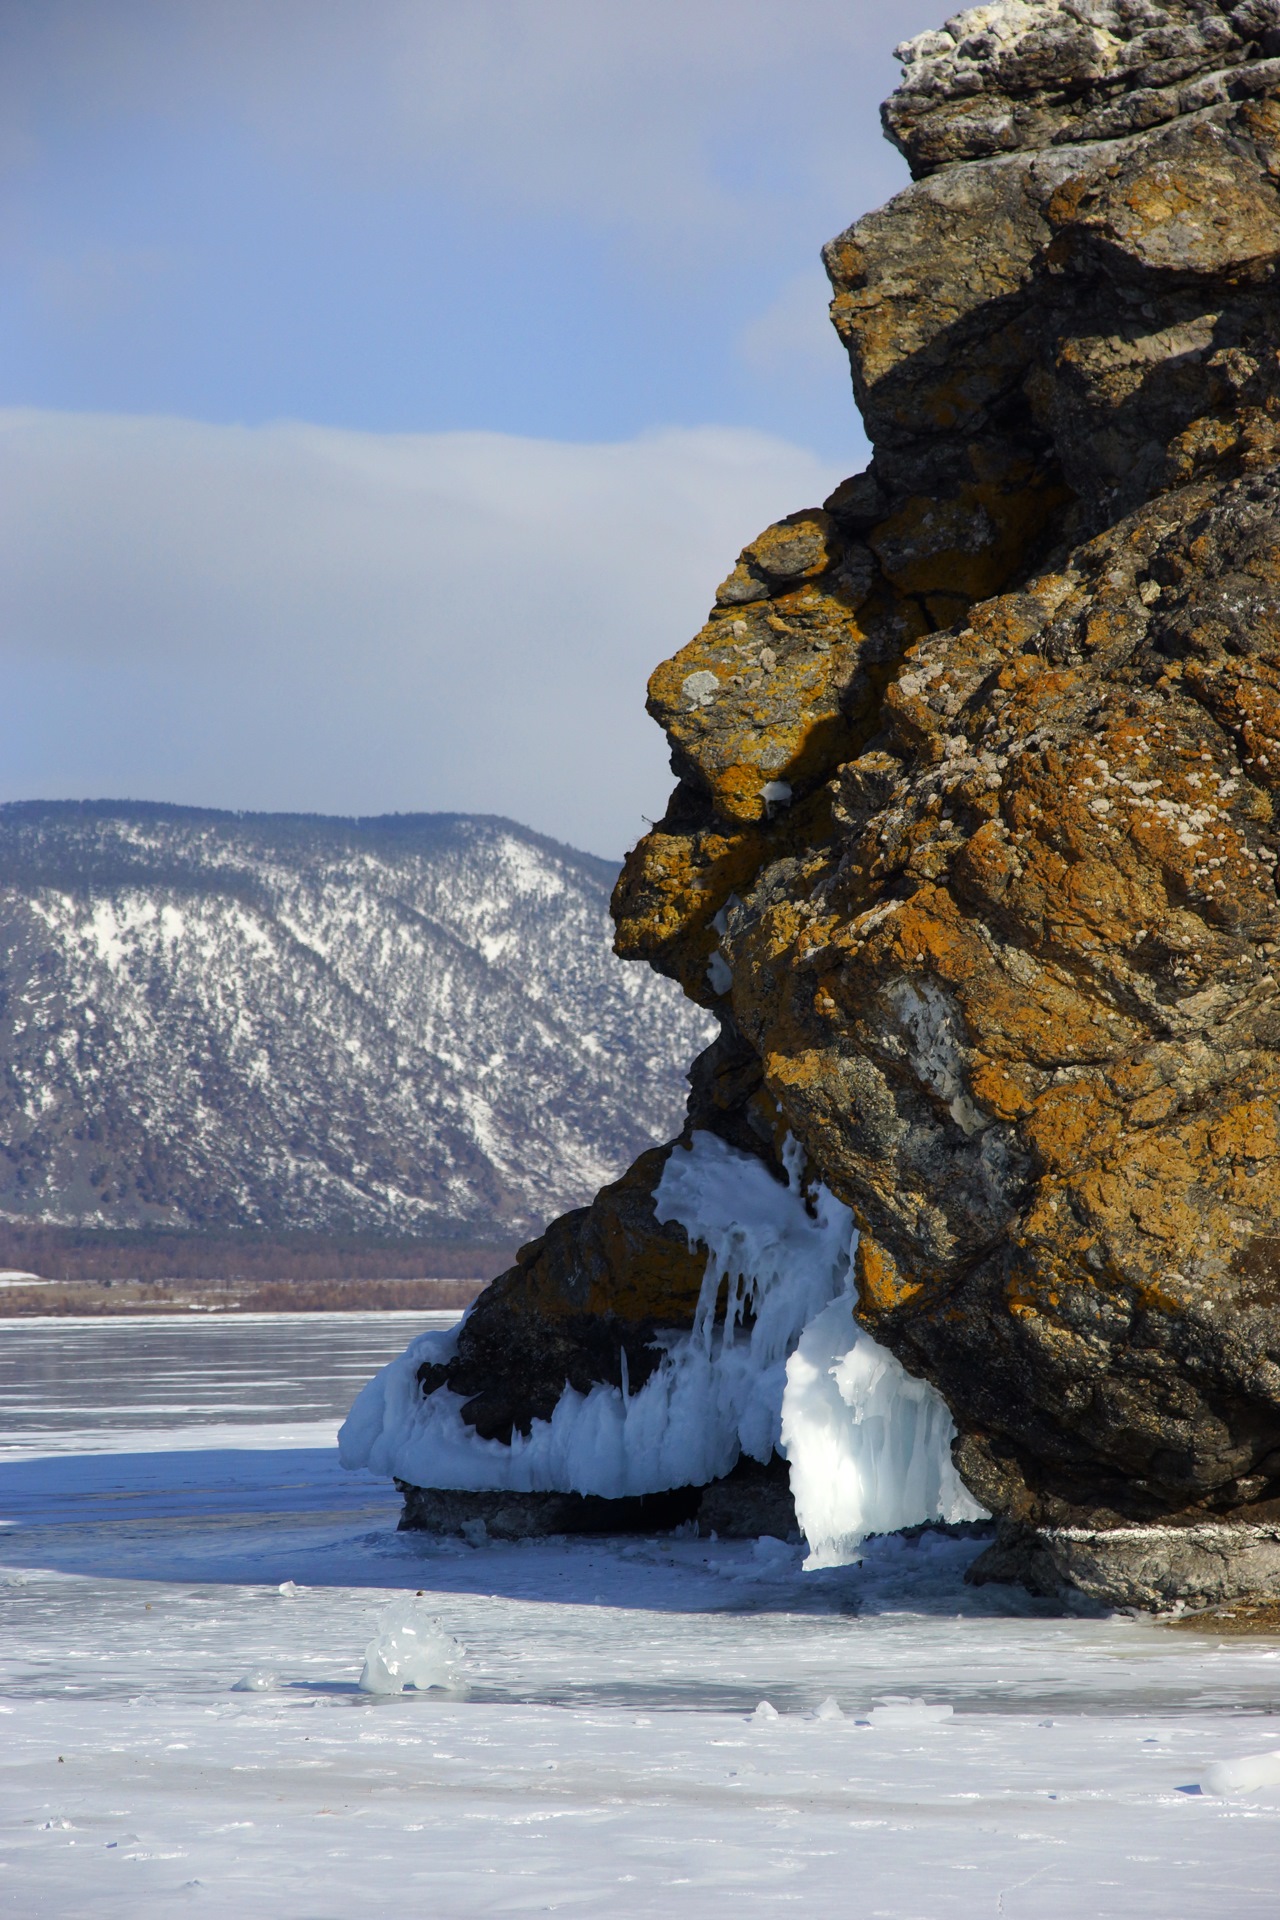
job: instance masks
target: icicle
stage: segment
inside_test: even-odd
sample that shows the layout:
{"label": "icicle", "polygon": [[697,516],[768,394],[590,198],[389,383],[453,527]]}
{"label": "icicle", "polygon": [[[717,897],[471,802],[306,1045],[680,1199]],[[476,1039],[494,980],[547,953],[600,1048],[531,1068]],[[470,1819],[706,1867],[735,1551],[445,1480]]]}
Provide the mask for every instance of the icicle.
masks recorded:
{"label": "icicle", "polygon": [[[424,1336],[364,1388],[340,1434],[340,1459],[423,1486],[520,1491],[573,1491],[613,1498],[709,1482],[728,1473],[742,1453],[764,1462],[781,1446],[790,1463],[793,1493],[815,1567],[855,1558],[863,1535],[934,1517],[957,1518],[977,1511],[950,1466],[951,1421],[943,1402],[855,1325],[850,1263],[855,1237],[851,1213],[819,1183],[805,1196],[803,1150],[790,1138],[783,1150],[785,1186],[758,1160],[703,1131],[670,1154],[654,1199],[656,1218],[681,1224],[693,1243],[709,1249],[692,1329],[660,1335],[663,1357],[641,1387],[632,1393],[624,1357],[621,1389],[601,1384],[584,1394],[567,1387],[551,1416],[507,1444],[482,1439],[460,1420],[461,1398],[444,1389],[423,1398],[415,1378],[422,1361],[450,1358],[457,1333]],[[724,1320],[715,1321],[722,1286],[727,1300]]]}

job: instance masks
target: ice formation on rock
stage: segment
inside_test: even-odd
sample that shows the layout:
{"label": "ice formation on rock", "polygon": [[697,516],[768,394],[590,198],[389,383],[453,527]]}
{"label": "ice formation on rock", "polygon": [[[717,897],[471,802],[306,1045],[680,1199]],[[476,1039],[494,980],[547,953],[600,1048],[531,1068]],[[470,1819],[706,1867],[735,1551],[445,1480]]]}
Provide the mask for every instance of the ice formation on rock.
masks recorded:
{"label": "ice formation on rock", "polygon": [[693,1329],[665,1336],[662,1362],[636,1392],[599,1383],[584,1395],[567,1386],[549,1420],[534,1420],[508,1443],[483,1439],[461,1419],[461,1397],[444,1386],[424,1397],[417,1376],[422,1363],[449,1360],[458,1332],[423,1335],[362,1390],[339,1437],[343,1465],[371,1468],[415,1485],[518,1492],[572,1492],[614,1499],[714,1481],[729,1472],[743,1453],[765,1463],[780,1445],[789,1461],[798,1517],[811,1545],[810,1565],[830,1565],[856,1558],[862,1537],[928,1519],[969,1517],[979,1512],[950,1467],[952,1422],[940,1398],[856,1326],[851,1285],[852,1215],[820,1182],[805,1188],[802,1151],[791,1141],[784,1150],[785,1186],[761,1162],[704,1130],[670,1155],[655,1197],[656,1218],[676,1221],[709,1255]]}
{"label": "ice formation on rock", "polygon": [[781,1443],[787,1457],[798,1522],[809,1544],[808,1569],[843,1564],[857,1558],[864,1537],[930,1519],[953,1521],[978,1518],[983,1514],[954,1469],[950,1449],[955,1430],[947,1405],[927,1382],[909,1376],[896,1358],[856,1324],[854,1293],[845,1291],[807,1325],[789,1361],[781,1411]]}
{"label": "ice formation on rock", "polygon": [[[995,0],[908,44],[884,125],[911,164],[914,184],[834,238],[823,251],[872,463],[744,546],[699,632],[649,677],[647,709],[666,734],[677,782],[665,813],[628,855],[612,903],[619,955],[645,961],[717,1015],[720,1034],[691,1070],[688,1118],[676,1149],[651,1148],[587,1207],[556,1220],[479,1302],[447,1379],[474,1425],[500,1440],[540,1416],[626,1406],[619,1355],[665,1420],[680,1383],[714,1364],[717,1395],[748,1358],[759,1381],[733,1418],[763,1417],[779,1355],[774,1333],[809,1284],[793,1261],[776,1301],[753,1250],[755,1328],[734,1321],[710,1353],[700,1268],[659,1217],[702,1129],[762,1162],[743,1183],[768,1182],[781,1132],[801,1143],[815,1175],[858,1222],[857,1313],[861,1327],[941,1395],[956,1423],[956,1470],[1002,1528],[970,1575],[1144,1608],[1280,1594],[1280,372],[1280,14],[1273,0]],[[831,1277],[794,1321],[793,1392],[777,1407],[807,1528],[835,1554],[864,1526],[948,1504],[943,1424],[916,1387],[853,1341]],[[655,1383],[647,1382],[653,1326],[677,1330]],[[721,1424],[699,1474],[735,1450],[728,1419]]]}

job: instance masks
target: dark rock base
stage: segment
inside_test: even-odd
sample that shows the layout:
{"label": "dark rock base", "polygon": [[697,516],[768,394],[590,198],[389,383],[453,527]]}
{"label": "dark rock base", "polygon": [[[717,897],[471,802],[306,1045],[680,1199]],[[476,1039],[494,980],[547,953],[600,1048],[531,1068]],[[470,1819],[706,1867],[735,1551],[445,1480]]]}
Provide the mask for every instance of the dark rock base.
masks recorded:
{"label": "dark rock base", "polygon": [[785,1462],[775,1457],[767,1466],[744,1460],[727,1477],[706,1487],[688,1487],[618,1500],[564,1493],[517,1493],[422,1488],[396,1481],[405,1503],[399,1529],[462,1536],[482,1523],[489,1538],[514,1539],[567,1535],[654,1534],[694,1522],[700,1535],[750,1539],[764,1534],[791,1541],[800,1540]]}
{"label": "dark rock base", "polygon": [[1185,1525],[1144,1525],[1093,1531],[1084,1528],[1032,1529],[1002,1522],[994,1543],[973,1562],[965,1577],[971,1584],[1006,1583],[1022,1585],[1034,1594],[1060,1599],[1075,1591],[1108,1605],[1158,1611],[1178,1605],[1202,1609],[1233,1601],[1280,1599],[1280,1525],[1221,1522]]}
{"label": "dark rock base", "polygon": [[699,1499],[697,1488],[617,1500],[561,1493],[519,1493],[421,1488],[397,1481],[405,1502],[399,1529],[458,1535],[482,1522],[487,1535],[504,1540],[558,1535],[650,1533],[669,1530],[696,1518]]}
{"label": "dark rock base", "polygon": [[699,1490],[698,1529],[703,1536],[714,1534],[721,1538],[751,1538],[767,1535],[794,1543],[804,1538],[797,1523],[786,1462],[777,1456],[765,1466],[748,1459],[741,1460],[730,1475]]}

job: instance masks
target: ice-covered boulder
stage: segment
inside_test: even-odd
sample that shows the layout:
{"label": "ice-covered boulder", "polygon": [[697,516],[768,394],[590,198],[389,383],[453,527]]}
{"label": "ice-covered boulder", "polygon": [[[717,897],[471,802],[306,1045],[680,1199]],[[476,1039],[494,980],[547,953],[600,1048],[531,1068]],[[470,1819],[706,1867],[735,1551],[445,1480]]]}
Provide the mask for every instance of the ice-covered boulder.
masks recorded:
{"label": "ice-covered boulder", "polygon": [[[807,1524],[837,1543],[847,1510],[832,1492],[851,1473],[879,1526],[910,1508],[866,1492],[879,1471],[901,1492],[956,1426],[954,1464],[970,1495],[1004,1523],[986,1576],[1077,1583],[1103,1598],[1148,1604],[1280,1587],[1280,15],[1269,5],[1010,0],[958,16],[902,50],[905,78],[885,120],[919,177],[827,247],[835,319],[876,453],[867,472],[752,541],[698,636],[652,676],[649,706],[667,732],[679,781],[666,814],[628,858],[614,901],[619,950],[675,978],[719,1017],[723,1037],[695,1068],[684,1152],[697,1133],[724,1142],[783,1190],[785,1141],[803,1150],[805,1207],[846,1207],[859,1235],[850,1297],[807,1298],[801,1264],[777,1284],[793,1378],[807,1381],[808,1466],[799,1469],[780,1399],[779,1438]],[[676,1339],[729,1346],[735,1300],[776,1298],[758,1263],[707,1310],[705,1221],[683,1268],[662,1199],[673,1163],[663,1152],[633,1171],[624,1220],[614,1198],[556,1226],[474,1310],[455,1355],[419,1383],[485,1418],[484,1354],[498,1355],[510,1447],[518,1454],[540,1419],[553,1347],[578,1400],[666,1378]],[[941,1512],[952,1499],[940,1471],[914,1499]]]}

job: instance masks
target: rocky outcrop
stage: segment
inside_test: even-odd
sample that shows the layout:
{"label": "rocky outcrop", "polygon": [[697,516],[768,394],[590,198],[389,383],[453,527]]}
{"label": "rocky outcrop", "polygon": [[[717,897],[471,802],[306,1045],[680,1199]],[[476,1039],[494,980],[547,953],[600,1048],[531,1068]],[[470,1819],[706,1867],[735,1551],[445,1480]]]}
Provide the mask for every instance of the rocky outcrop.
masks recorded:
{"label": "rocky outcrop", "polygon": [[[871,468],[745,549],[699,636],[652,677],[649,708],[668,733],[678,785],[665,817],[629,856],[614,899],[619,952],[647,960],[721,1017],[727,1038],[696,1077],[690,1118],[770,1158],[788,1130],[859,1223],[859,1318],[952,1408],[962,1476],[1004,1526],[987,1577],[1044,1564],[1102,1598],[1151,1604],[1280,1582],[1270,1529],[1280,1518],[1280,951],[1273,796],[1280,783],[1280,6],[1022,4],[965,13],[900,50],[906,78],[884,113],[917,181],[827,247],[833,310],[875,453]],[[651,1218],[660,1153],[627,1178],[627,1234],[612,1239],[618,1188],[555,1229],[476,1311],[477,1330],[557,1326],[591,1378],[611,1377],[591,1346],[607,1323],[613,1353],[654,1323],[689,1324],[697,1271]]]}
{"label": "rocky outcrop", "polygon": [[886,133],[905,154],[916,178],[947,164],[1019,150],[1098,143],[1142,132],[1228,101],[1259,97],[1275,89],[1280,71],[1280,12],[1271,0],[1245,0],[1233,8],[1202,0],[1116,0],[1000,0],[956,15],[941,30],[921,35],[896,50],[904,66],[904,81],[882,111]]}

